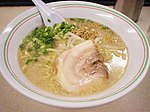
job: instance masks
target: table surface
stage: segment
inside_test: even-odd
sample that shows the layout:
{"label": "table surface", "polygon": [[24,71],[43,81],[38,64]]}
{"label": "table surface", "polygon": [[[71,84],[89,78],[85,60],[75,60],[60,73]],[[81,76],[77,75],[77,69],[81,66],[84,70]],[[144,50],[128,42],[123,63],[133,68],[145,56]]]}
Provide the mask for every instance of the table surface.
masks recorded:
{"label": "table surface", "polygon": [[[2,76],[0,73],[0,112],[92,112],[141,112],[150,112],[150,69],[149,69],[147,74],[143,81],[139,84],[140,85],[123,97],[111,103],[96,107],[83,109],[72,109],[60,108],[47,105],[40,103],[29,98],[20,93],[10,86]],[[0,7],[0,33],[8,23],[19,14],[31,8],[31,6],[25,7]],[[147,36],[149,42],[150,44],[150,7],[143,7],[140,17],[137,23]]]}

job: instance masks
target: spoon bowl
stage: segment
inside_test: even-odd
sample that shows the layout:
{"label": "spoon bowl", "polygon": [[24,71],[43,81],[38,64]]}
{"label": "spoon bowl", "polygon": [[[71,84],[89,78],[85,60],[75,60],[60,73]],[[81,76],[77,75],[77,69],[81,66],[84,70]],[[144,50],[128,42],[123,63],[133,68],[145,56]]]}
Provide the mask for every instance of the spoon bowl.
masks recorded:
{"label": "spoon bowl", "polygon": [[32,0],[32,1],[36,6],[38,10],[39,11],[42,18],[43,22],[45,26],[51,26],[51,28],[54,24],[63,22],[64,21],[65,21],[63,17],[58,13],[47,6],[43,1],[39,0]]}

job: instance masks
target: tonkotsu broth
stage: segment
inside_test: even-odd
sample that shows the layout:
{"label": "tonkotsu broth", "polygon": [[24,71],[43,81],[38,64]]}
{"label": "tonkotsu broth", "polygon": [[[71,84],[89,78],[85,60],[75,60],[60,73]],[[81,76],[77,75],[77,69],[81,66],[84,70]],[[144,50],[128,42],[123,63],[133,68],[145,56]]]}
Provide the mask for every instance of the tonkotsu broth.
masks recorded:
{"label": "tonkotsu broth", "polygon": [[[120,79],[124,72],[127,65],[128,59],[128,53],[127,48],[122,40],[119,35],[118,35],[109,28],[96,22],[90,20],[80,19],[71,18],[65,20],[74,25],[77,27],[71,31],[73,33],[85,39],[86,40],[90,39],[94,41],[97,46],[98,50],[104,58],[104,64],[108,67],[109,73],[109,79],[100,78],[93,83],[78,91],[73,92],[69,92],[63,88],[59,82],[57,80],[57,76],[56,78],[57,72],[57,66],[56,68],[57,60],[58,56],[59,57],[60,53],[58,53],[51,51],[46,55],[41,55],[38,57],[38,61],[36,62],[33,61],[28,64],[25,64],[28,59],[31,58],[33,52],[29,52],[28,50],[18,50],[18,58],[20,67],[23,73],[27,78],[29,80],[34,84],[40,88],[51,93],[67,96],[84,96],[93,94],[104,90],[108,88],[114,84]],[[62,52],[68,49],[62,49],[64,50],[59,50]],[[30,45],[29,43],[25,45],[28,47]],[[81,42],[79,42],[75,44],[79,44]],[[54,49],[57,46],[57,45],[55,45]],[[56,42],[56,44],[59,43],[60,42]],[[67,41],[66,39],[64,42]]]}

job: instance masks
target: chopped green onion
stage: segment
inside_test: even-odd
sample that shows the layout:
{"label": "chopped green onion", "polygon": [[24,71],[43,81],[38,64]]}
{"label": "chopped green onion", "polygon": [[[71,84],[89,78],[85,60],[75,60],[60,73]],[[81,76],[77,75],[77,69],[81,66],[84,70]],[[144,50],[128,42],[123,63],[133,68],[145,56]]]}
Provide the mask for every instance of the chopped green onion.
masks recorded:
{"label": "chopped green onion", "polygon": [[50,22],[52,21],[48,18],[47,21]]}
{"label": "chopped green onion", "polygon": [[28,64],[34,60],[32,59],[26,59],[28,60],[24,63],[27,64]]}
{"label": "chopped green onion", "polygon": [[[32,58],[34,59],[29,59],[26,61],[26,65],[27,64],[32,61],[35,61],[36,62],[39,56],[39,55],[44,54],[42,55],[46,55],[50,52],[49,50],[50,48],[54,48],[55,43],[54,42],[54,37],[57,35],[61,38],[68,32],[75,28],[75,26],[66,22],[62,22],[61,24],[56,24],[52,27],[49,27],[43,26],[35,28],[22,42],[20,46],[19,45],[20,50],[27,50],[29,52],[33,51],[33,56]],[[47,20],[50,22],[50,19]],[[37,57],[36,58],[36,59],[33,58]],[[28,46],[27,48],[25,47]],[[38,56],[35,56],[36,55]]]}

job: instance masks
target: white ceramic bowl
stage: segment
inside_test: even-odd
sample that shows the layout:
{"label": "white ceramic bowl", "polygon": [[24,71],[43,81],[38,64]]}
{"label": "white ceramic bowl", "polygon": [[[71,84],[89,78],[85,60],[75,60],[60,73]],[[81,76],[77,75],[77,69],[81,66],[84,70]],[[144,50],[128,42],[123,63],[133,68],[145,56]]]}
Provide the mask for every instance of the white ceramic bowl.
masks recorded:
{"label": "white ceramic bowl", "polygon": [[10,22],[4,30],[1,35],[0,40],[0,69],[2,74],[7,81],[16,89],[23,94],[33,99],[43,103],[55,106],[71,108],[79,108],[95,106],[104,104],[112,101],[124,95],[130,91],[137,86],[144,77],[148,69],[150,57],[149,54],[149,45],[145,35],[141,30],[134,22],[124,15],[110,8],[100,5],[92,3],[76,1],[64,1],[60,2],[56,2],[47,4],[60,13],[63,17],[68,18],[84,18],[99,22],[106,25],[116,32],[121,36],[125,43],[128,48],[129,54],[129,62],[126,70],[122,78],[114,85],[108,89],[100,93],[85,97],[66,97],[50,94],[38,88],[32,84],[25,78],[20,69],[18,63],[17,57],[17,53],[18,47],[23,38],[32,30],[36,27],[42,24],[40,16],[36,8],[33,8],[23,13]]}

